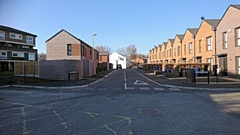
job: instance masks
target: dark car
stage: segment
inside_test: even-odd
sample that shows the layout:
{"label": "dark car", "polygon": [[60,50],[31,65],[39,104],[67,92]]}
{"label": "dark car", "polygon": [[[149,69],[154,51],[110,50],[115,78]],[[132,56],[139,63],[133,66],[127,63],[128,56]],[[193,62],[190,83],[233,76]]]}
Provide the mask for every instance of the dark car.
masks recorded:
{"label": "dark car", "polygon": [[121,64],[117,64],[116,70],[117,69],[122,69],[122,65]]}

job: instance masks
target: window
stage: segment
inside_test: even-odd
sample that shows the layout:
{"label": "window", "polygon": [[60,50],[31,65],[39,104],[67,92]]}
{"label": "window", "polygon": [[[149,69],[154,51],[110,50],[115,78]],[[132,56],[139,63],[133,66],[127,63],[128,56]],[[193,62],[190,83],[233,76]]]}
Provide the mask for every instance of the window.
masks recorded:
{"label": "window", "polygon": [[5,39],[5,32],[4,31],[0,31],[0,39]]}
{"label": "window", "polygon": [[12,52],[12,57],[19,57],[24,58],[24,53],[22,52]]}
{"label": "window", "polygon": [[238,75],[240,75],[240,57],[237,57],[237,67]]}
{"label": "window", "polygon": [[71,44],[67,44],[67,55],[72,55],[72,45]]}
{"label": "window", "polygon": [[236,46],[240,46],[240,27],[236,29]]}
{"label": "window", "polygon": [[26,36],[26,43],[33,44],[33,37],[31,36]]}
{"label": "window", "polygon": [[92,50],[90,50],[90,55],[92,55]]}
{"label": "window", "polygon": [[10,34],[10,38],[15,39],[22,40],[22,35],[21,34],[11,33]]}
{"label": "window", "polygon": [[184,55],[186,55],[186,43],[184,46]]}
{"label": "window", "polygon": [[189,54],[192,54],[193,52],[192,42],[190,43],[189,44]]}
{"label": "window", "polygon": [[176,48],[174,48],[174,57],[176,57]]}
{"label": "window", "polygon": [[193,59],[191,59],[190,58],[189,63],[193,63]]}
{"label": "window", "polygon": [[124,58],[119,56],[118,59],[119,60],[124,61]]}
{"label": "window", "polygon": [[180,56],[180,46],[178,46],[177,51],[177,55]]}
{"label": "window", "polygon": [[199,53],[203,52],[202,51],[202,40],[199,40]]}
{"label": "window", "polygon": [[0,59],[7,59],[7,52],[5,51],[0,51]]}
{"label": "window", "polygon": [[27,46],[24,46],[23,44],[22,48],[29,49],[31,47]]}
{"label": "window", "polygon": [[172,49],[170,49],[169,52],[169,57],[172,57]]}
{"label": "window", "polygon": [[207,51],[211,51],[212,49],[212,37],[208,37],[207,40]]}
{"label": "window", "polygon": [[223,35],[223,49],[226,49],[227,47],[227,32],[224,32]]}
{"label": "window", "polygon": [[102,56],[100,56],[100,61],[102,61]]}
{"label": "window", "polygon": [[29,53],[28,56],[28,60],[35,60],[35,53]]}

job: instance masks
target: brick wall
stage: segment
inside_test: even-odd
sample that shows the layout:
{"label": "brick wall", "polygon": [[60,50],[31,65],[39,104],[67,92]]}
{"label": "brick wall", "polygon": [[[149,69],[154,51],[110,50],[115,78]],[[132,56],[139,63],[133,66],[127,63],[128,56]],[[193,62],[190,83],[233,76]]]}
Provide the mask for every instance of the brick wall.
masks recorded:
{"label": "brick wall", "polygon": [[[240,10],[232,7],[229,7],[222,19],[217,28],[217,35],[216,33],[217,39],[217,54],[227,53],[227,68],[228,74],[229,76],[233,76],[237,74],[237,69],[236,56],[240,56],[240,47],[236,47],[236,42],[235,35],[236,37],[235,29],[239,27],[240,27]],[[227,49],[223,49],[223,32],[227,32]],[[217,61],[219,65],[219,58]]]}
{"label": "brick wall", "polygon": [[59,80],[68,80],[69,71],[78,71],[79,73],[79,74],[78,78],[81,79],[83,78],[83,62],[80,60],[47,60],[49,61],[41,60],[43,61],[39,61],[39,77],[44,79]]}

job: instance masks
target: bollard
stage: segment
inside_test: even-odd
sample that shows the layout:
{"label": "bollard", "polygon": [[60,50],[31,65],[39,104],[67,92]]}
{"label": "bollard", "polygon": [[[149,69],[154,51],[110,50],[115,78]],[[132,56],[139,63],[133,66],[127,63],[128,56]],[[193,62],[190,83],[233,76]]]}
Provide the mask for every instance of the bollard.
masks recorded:
{"label": "bollard", "polygon": [[208,70],[207,81],[208,79],[208,85],[209,83],[209,72]]}

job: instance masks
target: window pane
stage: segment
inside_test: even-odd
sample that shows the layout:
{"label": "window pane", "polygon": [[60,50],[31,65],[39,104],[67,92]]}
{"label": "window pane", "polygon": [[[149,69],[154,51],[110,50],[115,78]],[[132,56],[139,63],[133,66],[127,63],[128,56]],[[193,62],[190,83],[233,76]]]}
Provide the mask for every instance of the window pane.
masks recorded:
{"label": "window pane", "polygon": [[240,28],[238,28],[237,31],[237,37],[240,38]]}
{"label": "window pane", "polygon": [[240,46],[240,37],[237,42],[238,42],[237,45]]}

